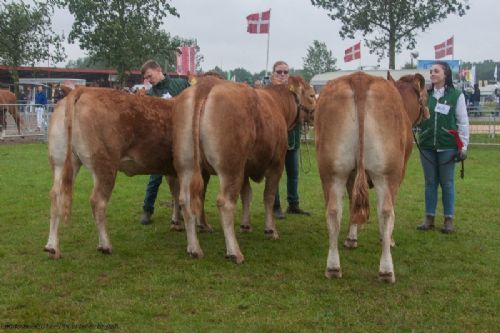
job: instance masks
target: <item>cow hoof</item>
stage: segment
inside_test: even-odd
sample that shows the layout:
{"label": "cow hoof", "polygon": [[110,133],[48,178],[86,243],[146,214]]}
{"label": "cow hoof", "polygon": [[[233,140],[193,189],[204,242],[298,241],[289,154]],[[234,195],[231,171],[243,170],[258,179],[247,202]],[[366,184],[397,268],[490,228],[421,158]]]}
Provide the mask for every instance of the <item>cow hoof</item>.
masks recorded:
{"label": "cow hoof", "polygon": [[243,263],[244,259],[243,255],[232,255],[226,254],[225,258],[230,260],[237,264],[239,264]]}
{"label": "cow hoof", "polygon": [[240,232],[245,233],[251,233],[253,230],[251,226],[252,225],[240,225]]}
{"label": "cow hoof", "polygon": [[202,223],[201,225],[197,225],[198,231],[201,233],[211,233],[213,232],[213,228],[208,224],[203,225]]}
{"label": "cow hoof", "polygon": [[202,250],[201,249],[195,250],[191,250],[188,246],[187,252],[190,257],[197,259],[201,259],[204,255]]}
{"label": "cow hoof", "polygon": [[344,247],[350,249],[354,249],[358,247],[357,239],[353,239],[347,238],[346,239],[344,242]]}
{"label": "cow hoof", "polygon": [[341,278],[342,276],[342,272],[340,267],[338,268],[327,268],[325,271],[325,276],[330,279],[333,277],[337,278]]}
{"label": "cow hoof", "polygon": [[395,283],[395,276],[393,272],[379,272],[379,277],[377,278],[381,281],[387,282],[390,283]]}
{"label": "cow hoof", "polygon": [[180,222],[176,221],[171,221],[170,230],[172,231],[176,231],[180,232],[184,231],[184,228]]}
{"label": "cow hoof", "polygon": [[267,239],[272,240],[278,240],[279,238],[278,232],[274,230],[265,230],[264,233]]}
{"label": "cow hoof", "polygon": [[98,246],[97,249],[99,251],[103,254],[110,254],[112,253],[112,249],[109,247]]}
{"label": "cow hoof", "polygon": [[48,257],[51,259],[60,259],[61,257],[60,251],[55,249],[51,247],[45,246],[44,249],[44,251],[48,253]]}

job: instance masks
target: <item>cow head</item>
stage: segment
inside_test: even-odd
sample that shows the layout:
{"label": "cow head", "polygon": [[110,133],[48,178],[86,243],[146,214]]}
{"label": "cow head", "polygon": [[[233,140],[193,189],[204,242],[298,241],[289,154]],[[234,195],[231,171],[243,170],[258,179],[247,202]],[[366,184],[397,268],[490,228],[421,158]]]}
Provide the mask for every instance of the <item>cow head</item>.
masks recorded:
{"label": "cow head", "polygon": [[430,113],[428,107],[428,95],[427,90],[425,84],[425,79],[420,73],[416,73],[413,78],[414,89],[418,93],[419,99],[419,110],[420,108],[419,117],[417,120],[417,124],[425,120],[430,118]]}
{"label": "cow head", "polygon": [[313,112],[315,108],[316,102],[316,97],[315,92],[311,85],[307,84],[302,77],[294,76],[290,76],[288,79],[288,86],[289,90],[294,96],[297,103],[298,107],[301,112],[300,117],[301,121],[304,122],[309,123],[313,121]]}
{"label": "cow head", "polygon": [[[429,118],[430,114],[427,106],[428,100],[428,94],[425,85],[425,79],[422,75],[418,73],[414,75],[406,75],[400,78],[395,84],[399,91],[404,102],[405,107],[414,127],[422,121]],[[388,80],[394,82],[394,81],[388,72]]]}

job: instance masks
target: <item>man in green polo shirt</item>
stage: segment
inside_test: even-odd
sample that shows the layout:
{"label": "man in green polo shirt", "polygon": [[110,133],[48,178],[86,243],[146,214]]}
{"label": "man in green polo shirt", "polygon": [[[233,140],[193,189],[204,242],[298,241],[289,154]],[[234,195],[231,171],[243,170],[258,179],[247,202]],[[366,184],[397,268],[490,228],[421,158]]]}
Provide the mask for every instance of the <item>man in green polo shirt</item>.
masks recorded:
{"label": "man in green polo shirt", "polygon": [[[149,82],[153,87],[146,93],[151,96],[155,96],[167,99],[175,96],[181,93],[185,88],[189,87],[188,81],[182,78],[171,78],[163,74],[161,67],[155,60],[148,60],[141,66],[141,72],[144,78],[145,82]],[[154,205],[158,192],[159,187],[162,181],[163,175],[151,175],[146,190],[145,198],[144,199],[143,212],[140,219],[140,223],[144,225],[150,224],[152,222],[151,218],[154,212]]]}

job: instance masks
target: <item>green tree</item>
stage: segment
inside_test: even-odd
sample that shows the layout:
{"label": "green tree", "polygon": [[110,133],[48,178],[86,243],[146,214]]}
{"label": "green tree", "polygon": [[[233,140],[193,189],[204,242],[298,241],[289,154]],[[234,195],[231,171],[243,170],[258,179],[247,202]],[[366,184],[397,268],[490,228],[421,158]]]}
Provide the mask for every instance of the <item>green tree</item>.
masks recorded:
{"label": "green tree", "polygon": [[239,67],[232,70],[232,77],[235,76],[236,76],[236,81],[239,82],[248,82],[249,84],[253,84],[254,80],[253,79],[253,75],[247,70],[243,68]]}
{"label": "green tree", "polygon": [[325,43],[314,40],[312,45],[307,49],[307,53],[303,60],[303,70],[304,80],[309,81],[316,74],[334,71],[338,70],[335,65],[337,60],[333,56],[332,51],[328,49]]}
{"label": "green tree", "polygon": [[474,64],[476,67],[476,81],[485,80],[493,81],[494,79],[495,67],[498,66],[499,68],[499,75],[498,79],[500,79],[500,62],[491,60],[483,60],[485,61],[470,63],[472,62],[463,62],[461,66],[463,68],[471,69]]}
{"label": "green tree", "polygon": [[90,57],[82,57],[75,60],[69,60],[67,64],[66,63],[66,68],[87,68],[102,69],[106,68],[106,64],[102,61],[97,60]]}
{"label": "green tree", "polygon": [[146,59],[160,56],[171,57],[176,45],[168,33],[160,29],[161,24],[164,23],[167,15],[179,16],[175,8],[169,4],[167,0],[111,0],[107,1],[95,0],[58,0],[59,5],[67,5],[70,13],[74,15],[75,20],[69,35],[69,41],[73,43],[77,40],[81,49],[86,50],[90,57],[100,61],[104,61],[106,65],[117,70],[120,82],[123,83],[129,70],[138,68]]}
{"label": "green tree", "polygon": [[10,73],[15,85],[15,92],[18,93],[18,87],[19,77],[16,67],[24,65],[29,65],[34,66],[36,62],[46,61],[53,63],[59,62],[64,60],[66,56],[62,43],[64,36],[55,34],[52,29],[51,18],[53,14],[53,7],[50,3],[35,0],[28,3],[21,1],[12,2],[0,1],[0,62],[10,67]]}
{"label": "green tree", "polygon": [[415,36],[419,30],[424,31],[432,24],[441,21],[451,14],[456,14],[463,16],[469,8],[468,0],[443,0],[439,1],[431,0],[311,0],[313,5],[327,10],[330,18],[334,20],[339,20],[342,24],[339,34],[343,38],[353,38],[356,31],[362,32],[365,42],[371,53],[377,54],[380,59],[388,54],[389,59],[389,69],[395,69],[395,55],[405,47],[410,50],[415,48]]}

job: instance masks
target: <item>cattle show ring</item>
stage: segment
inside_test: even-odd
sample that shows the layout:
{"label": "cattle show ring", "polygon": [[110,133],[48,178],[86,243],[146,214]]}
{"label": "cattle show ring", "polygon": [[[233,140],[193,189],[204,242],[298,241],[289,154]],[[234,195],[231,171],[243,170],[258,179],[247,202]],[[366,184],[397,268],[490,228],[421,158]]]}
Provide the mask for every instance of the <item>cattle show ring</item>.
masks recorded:
{"label": "cattle show ring", "polygon": [[0,3],[0,332],[224,332],[237,333],[326,332],[499,333],[500,321],[500,89],[498,52],[500,45],[485,27],[498,20],[499,0],[447,0],[349,1],[339,0],[249,1],[111,0],[5,1]]}
{"label": "cattle show ring", "polygon": [[[268,126],[276,121],[281,131],[306,116],[294,103],[299,101],[305,110],[314,110],[314,119],[302,141],[300,183],[301,205],[311,211],[311,216],[289,215],[283,220],[272,220],[266,187],[276,177],[266,165],[275,157],[265,155],[250,164],[253,147],[273,143],[273,133],[257,135],[243,134],[249,127],[251,113],[241,106],[251,104],[250,88],[213,78],[209,78],[180,96],[175,100],[164,101],[103,88],[77,88],[55,105],[48,132],[35,133],[37,140],[28,136],[4,139],[0,147],[3,203],[1,213],[2,227],[3,313],[16,313],[20,307],[40,311],[40,317],[58,321],[117,323],[118,327],[137,327],[135,321],[159,318],[159,328],[203,327],[200,316],[209,322],[207,327],[226,327],[223,320],[229,314],[233,325],[256,325],[264,329],[286,324],[281,321],[319,327],[336,318],[378,317],[380,322],[365,326],[374,328],[393,317],[396,327],[427,327],[428,318],[439,317],[446,327],[456,327],[456,321],[472,332],[479,321],[463,321],[469,308],[480,309],[486,317],[493,316],[498,272],[495,244],[498,240],[497,183],[490,178],[499,171],[499,151],[497,145],[471,144],[465,179],[457,179],[457,232],[450,235],[418,232],[415,227],[422,218],[423,180],[417,149],[390,153],[390,144],[422,116],[416,95],[400,95],[407,100],[415,99],[410,125],[401,124],[394,127],[393,138],[381,144],[379,154],[389,156],[390,164],[408,159],[405,178],[397,194],[392,234],[381,229],[386,223],[379,226],[381,199],[376,200],[376,189],[370,190],[364,218],[368,223],[360,224],[355,246],[350,242],[349,215],[359,213],[350,207],[346,193],[335,210],[326,209],[323,191],[320,174],[331,167],[320,157],[345,139],[330,136],[340,131],[322,124],[336,124],[334,120],[326,121],[319,107],[325,107],[321,94],[318,102],[307,100],[311,94],[303,80],[272,96],[291,100],[292,108],[277,112],[276,120],[267,116]],[[179,176],[184,225],[181,232],[171,231],[171,203],[175,198],[163,184],[159,196],[160,203],[151,226],[137,224],[147,174],[156,172]],[[338,251],[344,267],[325,267],[329,229],[325,225],[333,211],[342,219]],[[202,110],[188,109],[211,94],[223,94],[217,99],[247,102],[213,112],[209,103]],[[213,174],[203,197],[204,169],[207,158],[214,158],[208,174]],[[234,188],[225,188],[226,178],[229,183],[248,184],[254,196]],[[210,232],[196,232],[201,214],[205,214]],[[169,151],[170,147],[183,147],[172,151],[174,158],[163,159],[157,151]],[[192,138],[200,133],[211,133],[201,144]],[[149,135],[145,135],[139,124],[151,121]],[[198,173],[202,188],[194,188],[193,175]],[[444,318],[438,313],[445,308],[456,318]],[[214,120],[202,117],[198,125],[192,121],[200,112]],[[128,110],[136,110],[138,118],[131,122]],[[241,107],[239,118],[231,118],[234,108]],[[220,133],[206,124],[226,126]],[[179,118],[172,109],[186,107]],[[6,129],[14,136],[17,128],[12,120],[13,127]],[[382,252],[393,257],[386,265]],[[375,137],[364,141],[368,146],[379,139]],[[327,153],[333,164],[340,159]],[[222,153],[214,157],[206,156],[212,151]],[[322,164],[323,171],[316,166],[317,157]],[[51,261],[41,251],[46,242],[45,249]],[[175,158],[182,162],[176,170]],[[99,233],[96,247],[95,227]],[[276,160],[279,169],[283,161]]]}

